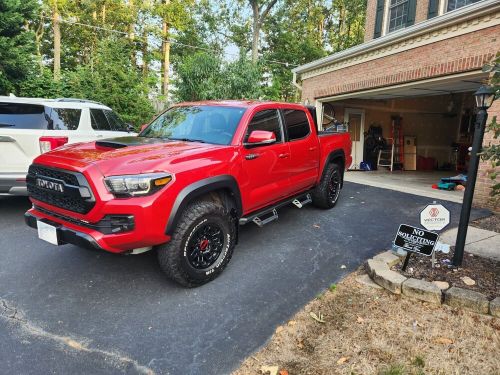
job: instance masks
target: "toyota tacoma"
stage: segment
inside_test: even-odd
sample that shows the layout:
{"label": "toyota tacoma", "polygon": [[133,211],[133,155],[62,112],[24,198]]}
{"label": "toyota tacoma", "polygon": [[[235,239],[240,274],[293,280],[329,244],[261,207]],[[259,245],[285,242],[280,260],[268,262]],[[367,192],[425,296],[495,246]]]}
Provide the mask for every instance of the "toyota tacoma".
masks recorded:
{"label": "toyota tacoma", "polygon": [[296,104],[249,101],[216,101],[178,104],[168,109],[146,126],[137,137],[120,137],[64,146],[35,158],[26,179],[32,207],[25,215],[26,224],[37,229],[39,238],[55,245],[70,244],[116,253],[136,254],[155,248],[161,269],[171,279],[187,287],[199,286],[217,277],[228,264],[238,240],[238,226],[250,223],[262,226],[278,218],[278,208],[288,203],[300,207],[309,203],[324,209],[332,208],[337,202],[343,183],[344,170],[351,165],[351,142],[348,132],[318,131],[315,108]]}

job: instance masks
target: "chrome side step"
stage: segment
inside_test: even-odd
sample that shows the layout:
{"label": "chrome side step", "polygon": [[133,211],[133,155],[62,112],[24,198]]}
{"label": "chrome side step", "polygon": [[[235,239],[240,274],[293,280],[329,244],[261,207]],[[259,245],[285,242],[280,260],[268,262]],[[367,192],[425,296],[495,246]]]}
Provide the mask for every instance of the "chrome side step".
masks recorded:
{"label": "chrome side step", "polygon": [[256,217],[252,220],[257,226],[262,227],[267,224],[273,221],[278,219],[278,214],[276,209],[274,209],[269,213],[267,214],[270,216],[268,216],[263,219],[262,218],[258,216]]}
{"label": "chrome side step", "polygon": [[305,197],[306,198],[302,201],[299,200],[300,197],[293,200],[292,202],[296,207],[301,208],[305,205],[311,203],[312,203],[312,199],[310,194],[306,194]]}
{"label": "chrome side step", "polygon": [[312,203],[312,198],[310,193],[303,193],[298,195],[284,200],[274,205],[268,207],[259,211],[252,213],[245,217],[241,217],[239,220],[239,225],[244,225],[250,222],[254,222],[257,226],[262,227],[267,224],[278,219],[277,209],[288,204],[293,203],[296,207],[301,208],[307,204]]}

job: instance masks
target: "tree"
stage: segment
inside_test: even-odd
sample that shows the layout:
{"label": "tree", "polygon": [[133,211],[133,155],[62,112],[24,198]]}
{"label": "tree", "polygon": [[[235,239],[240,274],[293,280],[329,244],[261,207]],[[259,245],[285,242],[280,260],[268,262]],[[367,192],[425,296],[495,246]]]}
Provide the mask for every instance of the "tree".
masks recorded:
{"label": "tree", "polygon": [[178,65],[176,85],[177,89],[175,96],[180,101],[216,100],[217,99],[255,99],[259,98],[261,94],[260,83],[261,73],[255,65],[243,57],[236,61],[229,63],[223,62],[221,58],[206,52],[198,52],[194,54],[186,57],[183,62]]}
{"label": "tree", "polygon": [[264,22],[270,11],[274,6],[277,2],[277,0],[248,0],[252,10],[252,62],[255,64],[258,60],[259,46],[261,29]]}
{"label": "tree", "polygon": [[173,31],[178,30],[182,30],[189,23],[190,17],[190,7],[194,5],[194,0],[162,0],[156,5],[155,14],[161,18],[162,26],[160,35],[162,40],[161,53],[162,90],[161,91],[164,96],[168,99],[169,84],[170,78],[170,49],[171,45],[170,41]]}
{"label": "tree", "polygon": [[34,20],[38,5],[37,0],[0,0],[0,94],[8,95],[11,92],[17,92],[20,83],[24,81],[29,73],[34,62],[33,55],[34,51],[33,34],[28,29],[29,24]]}
{"label": "tree", "polygon": [[[497,182],[498,171],[498,167],[500,167],[500,145],[498,141],[496,143],[490,144],[482,149],[482,159],[486,161],[490,161],[491,166],[488,172],[493,184],[492,186],[491,195],[495,205],[497,205],[500,201],[500,183]],[[490,79],[489,84],[495,91],[495,97],[497,101],[500,96],[500,53],[498,53],[492,64],[486,65],[482,70],[490,73]],[[497,121],[497,117],[495,115],[488,126],[488,131],[492,132],[494,140],[498,140],[500,137],[500,125]]]}
{"label": "tree", "polygon": [[300,64],[304,64],[324,56],[325,52],[324,46],[325,42],[321,24],[324,10],[323,2],[318,0],[287,0],[280,4],[276,11],[264,24],[267,44],[263,50],[264,58],[262,62],[263,68],[269,77],[269,82],[265,89],[266,97],[275,100],[291,101],[298,100],[297,89],[292,83],[292,76],[291,69]]}
{"label": "tree", "polygon": [[99,101],[113,108],[125,121],[137,126],[149,121],[155,112],[148,98],[148,87],[143,83],[141,73],[134,67],[130,58],[131,52],[130,44],[127,39],[113,37],[109,37],[99,42],[93,58],[93,69],[88,65],[82,66],[71,72],[67,72],[66,83],[63,89],[65,96],[84,98]]}
{"label": "tree", "polygon": [[333,0],[331,8],[325,7],[322,27],[326,32],[328,47],[332,52],[337,52],[346,49],[363,42],[364,36],[364,27],[366,14],[367,0]]}

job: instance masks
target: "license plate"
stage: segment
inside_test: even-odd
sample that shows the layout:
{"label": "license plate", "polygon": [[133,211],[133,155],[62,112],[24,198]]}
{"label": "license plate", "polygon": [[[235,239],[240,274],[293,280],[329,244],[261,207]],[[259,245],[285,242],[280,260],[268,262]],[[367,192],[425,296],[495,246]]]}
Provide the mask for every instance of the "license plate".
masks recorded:
{"label": "license plate", "polygon": [[50,243],[55,245],[59,245],[58,241],[57,232],[57,228],[51,225],[41,221],[37,221],[38,234],[39,238]]}

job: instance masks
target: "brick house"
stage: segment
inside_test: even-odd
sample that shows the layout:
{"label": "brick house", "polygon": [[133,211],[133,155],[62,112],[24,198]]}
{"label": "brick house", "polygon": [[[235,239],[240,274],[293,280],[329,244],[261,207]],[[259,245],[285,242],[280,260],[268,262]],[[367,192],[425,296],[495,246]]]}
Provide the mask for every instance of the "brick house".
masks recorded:
{"label": "brick house", "polygon": [[[475,109],[473,94],[489,76],[481,71],[484,64],[491,61],[500,50],[500,0],[368,0],[364,43],[354,47],[298,67],[293,70],[295,85],[300,88],[303,102],[316,105],[320,123],[333,116],[340,121],[348,121],[353,143],[353,169],[359,169],[362,161],[368,161],[374,169],[379,161],[377,149],[366,134],[381,134],[387,140],[392,157],[391,163],[394,171],[443,170],[450,176],[467,170],[468,148],[471,144],[474,129]],[[475,204],[492,207],[488,196],[491,183],[485,172],[487,165],[481,163],[475,194]],[[489,112],[490,118],[500,113],[500,100],[496,100]],[[492,134],[485,134],[484,144],[494,142]]]}

